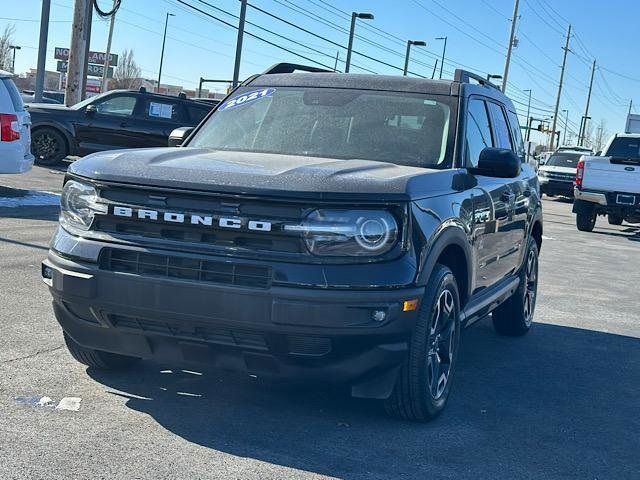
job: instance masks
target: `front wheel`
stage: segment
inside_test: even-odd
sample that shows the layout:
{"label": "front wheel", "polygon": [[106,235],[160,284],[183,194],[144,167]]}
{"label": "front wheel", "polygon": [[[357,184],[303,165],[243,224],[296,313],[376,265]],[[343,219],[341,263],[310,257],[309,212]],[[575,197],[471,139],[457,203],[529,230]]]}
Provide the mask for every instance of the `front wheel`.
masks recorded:
{"label": "front wheel", "polygon": [[35,158],[35,164],[45,166],[53,166],[59,164],[69,154],[66,142],[63,136],[58,130],[51,128],[39,128],[33,132],[31,142],[31,151]]}
{"label": "front wheel", "polygon": [[529,240],[525,264],[522,267],[520,275],[520,283],[517,289],[511,297],[502,304],[492,313],[494,329],[501,335],[516,336],[520,336],[525,334],[530,330],[536,305],[538,280],[538,260],[539,250],[536,242],[532,237]]}
{"label": "front wheel", "polygon": [[402,367],[392,394],[384,403],[385,409],[391,416],[414,421],[427,421],[437,416],[444,409],[451,390],[451,386],[455,372],[460,339],[460,324],[459,320],[460,308],[458,287],[454,276],[450,269],[442,265],[436,265],[430,277],[419,313],[418,320],[413,333],[408,354]]}

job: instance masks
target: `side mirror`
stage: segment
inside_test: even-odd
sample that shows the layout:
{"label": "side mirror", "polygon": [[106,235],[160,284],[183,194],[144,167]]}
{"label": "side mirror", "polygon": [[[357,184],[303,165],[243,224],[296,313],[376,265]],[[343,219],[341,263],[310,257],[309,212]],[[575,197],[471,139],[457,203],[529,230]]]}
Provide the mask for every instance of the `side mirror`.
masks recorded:
{"label": "side mirror", "polygon": [[88,116],[92,116],[96,114],[97,112],[98,111],[96,106],[92,104],[91,104],[87,106],[85,110],[85,114]]}
{"label": "side mirror", "polygon": [[481,151],[477,167],[467,169],[473,174],[501,178],[514,178],[518,176],[521,170],[521,160],[512,150],[495,148],[486,148]]}
{"label": "side mirror", "polygon": [[195,129],[192,127],[181,127],[173,130],[170,135],[168,139],[168,147],[176,147],[181,146],[186,139],[192,132]]}

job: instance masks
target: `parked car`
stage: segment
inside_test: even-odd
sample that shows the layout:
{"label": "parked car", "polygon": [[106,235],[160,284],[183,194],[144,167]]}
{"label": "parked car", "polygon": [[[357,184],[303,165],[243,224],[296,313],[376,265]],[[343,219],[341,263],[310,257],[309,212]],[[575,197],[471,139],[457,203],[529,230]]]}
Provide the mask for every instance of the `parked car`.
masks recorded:
{"label": "parked car", "polygon": [[165,146],[171,131],[177,127],[186,125],[195,126],[203,119],[212,108],[210,104],[192,101],[182,96],[172,96],[149,93],[143,88],[137,91],[119,90],[110,91],[87,99],[71,107],[60,105],[30,104],[29,109],[32,119],[32,149],[37,164],[46,165],[55,165],[69,155],[85,155],[99,151],[126,148]]}
{"label": "parked car", "polygon": [[389,414],[412,420],[428,420],[442,411],[449,397],[457,363],[462,328],[492,313],[494,329],[505,335],[524,335],[531,328],[537,296],[538,256],[542,240],[542,212],[538,181],[533,167],[526,162],[515,107],[502,92],[479,75],[457,70],[453,82],[394,76],[338,74],[298,65],[280,64],[242,83],[193,133],[184,128],[174,136],[189,136],[181,147],[95,153],[70,165],[61,199],[61,218],[41,273],[54,298],[54,310],[70,352],[78,361],[96,368],[127,367],[140,358],[154,358],[166,364],[199,363],[253,374],[349,385],[353,396],[382,399]]}
{"label": "parked car", "polygon": [[[64,104],[65,93],[64,91],[44,90],[43,92],[43,96],[54,101],[59,104]],[[31,96],[35,96],[35,90],[22,90],[22,94]]]}
{"label": "parked car", "polygon": [[574,191],[574,184],[578,162],[585,152],[565,149],[559,150],[552,154],[549,158],[538,170],[538,176],[541,192],[549,196],[556,196],[573,197]]}
{"label": "parked car", "polygon": [[213,106],[217,106],[221,101],[220,99],[211,98],[207,97],[197,97],[191,99],[195,101],[207,103]]}
{"label": "parked car", "polygon": [[30,126],[31,122],[29,113],[25,109],[21,96],[12,78],[13,74],[0,70],[0,174],[14,174],[23,173],[30,170],[34,162],[34,158],[30,151]]}
{"label": "parked car", "polygon": [[606,146],[603,154],[599,156],[585,156],[580,159],[577,167],[576,184],[574,193],[575,197],[573,211],[576,215],[576,223],[578,230],[590,232],[594,229],[598,215],[607,215],[609,224],[620,225],[625,221],[632,223],[640,223],[640,134],[616,134],[611,138]]}

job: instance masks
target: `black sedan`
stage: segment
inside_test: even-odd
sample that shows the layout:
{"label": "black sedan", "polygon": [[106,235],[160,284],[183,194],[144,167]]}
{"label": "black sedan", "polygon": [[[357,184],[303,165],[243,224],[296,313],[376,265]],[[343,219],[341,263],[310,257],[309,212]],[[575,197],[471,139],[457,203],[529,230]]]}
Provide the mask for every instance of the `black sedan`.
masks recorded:
{"label": "black sedan", "polygon": [[55,165],[69,155],[84,155],[98,151],[127,148],[166,146],[169,135],[173,129],[184,126],[196,126],[207,114],[213,108],[212,104],[190,100],[183,96],[172,96],[149,93],[143,88],[137,91],[119,90],[110,91],[90,98],[70,107],[48,104],[29,104],[29,110],[32,121],[32,137],[31,148],[37,165]]}

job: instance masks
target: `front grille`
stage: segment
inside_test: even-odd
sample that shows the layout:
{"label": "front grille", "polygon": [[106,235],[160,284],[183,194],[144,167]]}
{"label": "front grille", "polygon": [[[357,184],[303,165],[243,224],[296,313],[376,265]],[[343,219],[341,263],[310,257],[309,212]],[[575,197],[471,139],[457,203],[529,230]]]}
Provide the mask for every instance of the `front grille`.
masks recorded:
{"label": "front grille", "polygon": [[253,252],[266,252],[282,254],[306,254],[307,250],[300,235],[293,235],[278,228],[281,223],[298,224],[309,209],[309,205],[295,202],[282,202],[265,199],[241,198],[219,195],[203,195],[162,191],[152,195],[144,190],[120,187],[102,188],[100,195],[112,205],[129,206],[161,212],[180,212],[185,214],[212,215],[216,218],[221,217],[241,218],[273,222],[273,231],[249,231],[245,229],[223,229],[212,226],[146,221],[142,219],[111,215],[98,215],[92,229],[101,232],[116,236],[124,236],[138,243],[148,243],[155,240],[185,242],[197,247]]}
{"label": "front grille", "polygon": [[565,181],[569,182],[569,181],[573,182],[575,178],[575,174],[563,173],[551,172],[547,172],[547,176],[549,179]]}
{"label": "front grille", "polygon": [[266,351],[268,347],[265,337],[261,333],[201,324],[192,324],[186,325],[182,323],[153,320],[129,316],[111,314],[107,316],[115,328],[143,334],[153,334],[191,340],[203,341],[217,344],[250,349]]}
{"label": "front grille", "polygon": [[272,275],[272,269],[266,266],[242,264],[233,262],[214,261],[196,258],[154,254],[136,251],[111,248],[104,248],[101,253],[99,265],[101,269],[115,272],[195,281],[214,284],[238,286],[261,289],[265,289],[270,286]]}

